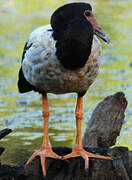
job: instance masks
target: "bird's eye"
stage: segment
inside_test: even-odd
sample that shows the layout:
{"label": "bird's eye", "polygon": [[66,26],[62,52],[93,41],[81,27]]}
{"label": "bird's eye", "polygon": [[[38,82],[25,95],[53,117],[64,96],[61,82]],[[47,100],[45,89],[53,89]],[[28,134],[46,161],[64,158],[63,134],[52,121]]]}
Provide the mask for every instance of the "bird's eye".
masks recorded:
{"label": "bird's eye", "polygon": [[86,10],[85,13],[86,16],[91,16],[91,14],[89,10]]}

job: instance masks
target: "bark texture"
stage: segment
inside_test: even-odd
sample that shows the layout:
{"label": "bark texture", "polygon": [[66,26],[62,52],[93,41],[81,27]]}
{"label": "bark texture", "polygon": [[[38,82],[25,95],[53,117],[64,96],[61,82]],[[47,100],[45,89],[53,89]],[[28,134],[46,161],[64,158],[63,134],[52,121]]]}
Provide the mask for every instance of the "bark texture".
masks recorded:
{"label": "bark texture", "polygon": [[116,138],[119,136],[120,132],[124,119],[125,116],[124,113],[127,106],[127,101],[123,92],[117,92],[116,94],[106,97],[103,101],[99,103],[93,112],[91,118],[88,123],[83,139],[83,145],[89,147],[109,147],[115,145],[116,141]]}
{"label": "bark texture", "polygon": [[[8,165],[0,165],[0,180],[131,180],[132,178],[132,167],[129,162],[129,153],[128,148],[122,147],[116,147],[112,149],[99,147],[97,148],[85,148],[87,151],[99,154],[112,156],[114,159],[113,161],[109,160],[94,159],[92,158],[90,159],[89,170],[86,172],[84,168],[84,161],[81,157],[76,158],[72,158],[68,160],[57,160],[50,158],[49,157],[46,161],[47,171],[47,176],[43,178],[39,157],[38,157],[31,162],[28,166],[22,165],[19,167],[11,167]],[[71,152],[71,148],[55,147],[57,148],[53,148],[55,152],[61,155],[64,155]]]}

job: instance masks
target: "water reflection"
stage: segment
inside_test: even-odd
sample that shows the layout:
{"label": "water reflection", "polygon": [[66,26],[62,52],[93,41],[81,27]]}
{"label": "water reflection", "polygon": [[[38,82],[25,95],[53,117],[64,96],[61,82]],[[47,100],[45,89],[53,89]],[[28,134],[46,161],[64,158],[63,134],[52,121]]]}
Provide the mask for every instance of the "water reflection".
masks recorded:
{"label": "water reflection", "polygon": [[[17,76],[20,65],[21,54],[22,54],[24,44],[30,33],[36,27],[49,23],[49,18],[55,8],[67,2],[73,2],[71,1],[53,1],[49,0],[45,1],[41,0],[35,1],[30,0],[30,1],[25,0],[21,1],[13,0],[1,0],[0,3],[0,69],[0,129],[7,127],[13,129],[13,133],[8,136],[2,141],[0,142],[0,146],[6,147],[6,150],[2,157],[2,163],[9,163],[15,165],[22,163],[35,150],[39,148],[42,142],[43,130],[43,121],[41,115],[41,97],[36,93],[32,92],[25,94],[19,94],[17,91]],[[132,101],[131,103],[132,95],[131,91],[132,87],[132,82],[131,78],[132,76],[131,53],[130,45],[132,41],[131,36],[132,22],[131,24],[132,15],[131,11],[132,7],[132,2],[129,0],[124,1],[120,0],[116,1],[116,5],[112,0],[106,1],[99,0],[95,3],[91,1],[94,7],[97,18],[103,28],[110,36],[112,42],[108,45],[102,43],[103,47],[103,55],[100,73],[95,82],[91,87],[84,99],[84,109],[83,132],[85,131],[86,124],[93,110],[99,101],[100,101],[105,97],[118,91],[124,91],[129,102],[126,112],[126,116],[122,130],[121,135],[118,139],[117,145],[122,145],[127,146],[132,149],[131,141],[132,135],[131,130],[132,132]],[[74,94],[55,96],[57,95],[49,94],[49,102],[51,113],[49,128],[49,134],[53,146],[73,146],[75,139],[75,119],[74,115],[76,100],[76,95]],[[16,154],[20,154],[17,157]]]}

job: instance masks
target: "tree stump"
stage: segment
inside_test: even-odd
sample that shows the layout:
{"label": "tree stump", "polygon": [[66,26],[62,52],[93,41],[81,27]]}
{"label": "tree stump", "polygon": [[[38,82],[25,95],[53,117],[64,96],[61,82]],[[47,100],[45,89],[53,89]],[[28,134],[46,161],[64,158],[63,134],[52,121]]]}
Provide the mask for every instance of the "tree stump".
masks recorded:
{"label": "tree stump", "polygon": [[89,120],[87,128],[85,134],[83,138],[83,144],[84,146],[93,147],[109,147],[115,145],[117,136],[119,136],[120,132],[123,122],[125,116],[124,113],[127,106],[127,101],[123,92],[117,92],[116,94],[112,95],[109,96],[104,99],[104,101],[100,102],[97,106],[93,112],[90,120]]}
{"label": "tree stump", "polygon": [[[120,147],[108,148],[113,145],[114,145],[116,141],[116,137],[119,135],[121,127],[123,122],[124,116],[124,112],[127,105],[127,101],[126,101],[124,93],[119,92],[114,95],[109,96],[102,102],[97,106],[92,115],[91,119],[88,124],[83,140],[83,144],[86,146],[85,149],[90,152],[102,155],[109,156],[113,157],[113,161],[109,160],[106,160],[90,158],[89,167],[88,171],[85,171],[84,166],[84,161],[81,157],[75,158],[71,158],[67,160],[58,160],[50,158],[46,158],[46,163],[47,173],[46,177],[43,176],[39,157],[37,157],[27,166],[24,164],[18,167],[12,167],[8,165],[4,165],[0,164],[0,180],[61,180],[132,180],[132,152],[126,147]],[[59,155],[63,156],[71,152],[72,150],[71,148],[63,147],[54,147],[53,150]]]}

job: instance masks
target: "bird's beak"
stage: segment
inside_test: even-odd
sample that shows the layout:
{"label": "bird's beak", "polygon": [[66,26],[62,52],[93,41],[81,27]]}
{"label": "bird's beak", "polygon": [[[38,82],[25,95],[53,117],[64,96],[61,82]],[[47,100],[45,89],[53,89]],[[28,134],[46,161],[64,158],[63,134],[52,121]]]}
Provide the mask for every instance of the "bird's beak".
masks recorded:
{"label": "bird's beak", "polygon": [[108,43],[110,42],[109,36],[106,34],[105,33],[97,21],[95,17],[93,12],[91,10],[90,12],[90,16],[86,16],[84,12],[84,15],[88,21],[90,21],[93,26],[94,30],[94,34],[95,34],[99,37],[104,41]]}

